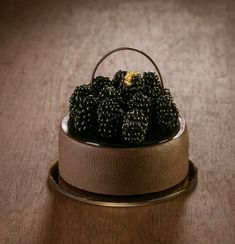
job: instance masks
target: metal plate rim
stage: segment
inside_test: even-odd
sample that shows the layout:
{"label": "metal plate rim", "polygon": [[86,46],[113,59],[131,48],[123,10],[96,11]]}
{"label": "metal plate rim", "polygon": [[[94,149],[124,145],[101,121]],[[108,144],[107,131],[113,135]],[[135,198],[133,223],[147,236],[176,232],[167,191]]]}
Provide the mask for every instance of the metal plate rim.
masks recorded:
{"label": "metal plate rim", "polygon": [[[197,179],[198,171],[194,164],[189,159],[189,172],[187,176],[184,181],[177,185],[166,190],[159,192],[141,195],[129,196],[110,196],[87,192],[81,189],[77,189],[76,194],[66,189],[59,184],[58,179],[56,180],[59,176],[58,161],[52,165],[49,171],[48,182],[51,187],[55,190],[61,194],[65,196],[74,200],[89,204],[108,207],[132,207],[143,206],[158,203],[172,199],[187,193],[193,190],[197,183]],[[117,201],[112,200],[117,198]],[[74,189],[73,185],[70,187]],[[66,185],[70,186],[67,182]]]}

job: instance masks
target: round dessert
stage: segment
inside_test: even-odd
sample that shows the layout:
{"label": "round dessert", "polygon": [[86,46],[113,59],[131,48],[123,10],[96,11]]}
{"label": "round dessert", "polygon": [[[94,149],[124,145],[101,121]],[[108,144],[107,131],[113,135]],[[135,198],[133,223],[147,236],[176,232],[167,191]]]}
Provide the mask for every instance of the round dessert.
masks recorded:
{"label": "round dessert", "polygon": [[184,119],[179,116],[178,110],[169,89],[164,88],[160,75],[153,72],[145,72],[141,74],[137,72],[120,70],[112,78],[100,76],[94,77],[91,83],[77,86],[70,98],[69,115],[62,120],[59,139],[59,168],[60,176],[69,184],[80,189],[100,194],[115,195],[136,195],[161,191],[174,186],[184,180],[188,173],[188,135]]}

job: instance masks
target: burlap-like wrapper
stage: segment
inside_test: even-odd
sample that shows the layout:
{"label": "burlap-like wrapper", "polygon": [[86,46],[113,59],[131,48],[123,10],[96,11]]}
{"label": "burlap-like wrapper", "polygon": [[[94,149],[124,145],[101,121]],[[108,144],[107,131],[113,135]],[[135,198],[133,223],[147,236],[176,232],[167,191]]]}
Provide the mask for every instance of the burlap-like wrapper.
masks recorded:
{"label": "burlap-like wrapper", "polygon": [[62,121],[59,134],[59,172],[61,177],[69,184],[80,189],[95,193],[111,195],[130,195],[143,194],[161,191],[169,188],[181,182],[187,176],[189,164],[188,161],[188,135],[186,125],[184,120],[180,118],[181,127],[177,135],[169,141],[148,146],[133,148],[125,148],[103,147],[95,145],[90,145],[76,140],[69,136],[67,127],[68,117],[66,116]]}

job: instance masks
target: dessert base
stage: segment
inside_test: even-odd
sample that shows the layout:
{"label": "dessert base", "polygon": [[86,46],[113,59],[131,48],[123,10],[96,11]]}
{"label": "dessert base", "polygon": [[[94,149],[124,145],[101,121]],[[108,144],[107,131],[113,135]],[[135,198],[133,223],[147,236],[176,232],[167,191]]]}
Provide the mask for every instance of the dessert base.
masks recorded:
{"label": "dessert base", "polygon": [[98,194],[121,196],[130,196],[162,191],[174,186],[183,181],[187,175],[189,166],[188,145],[188,136],[186,124],[184,119],[179,116],[180,128],[174,137],[149,145],[145,145],[137,147],[126,147],[110,146],[110,144],[101,145],[92,141],[83,141],[71,136],[68,130],[68,116],[65,116],[62,121],[59,132],[59,155],[58,164],[60,175],[66,182],[75,187],[86,191]]}
{"label": "dessert base", "polygon": [[61,178],[59,173],[58,162],[57,162],[50,168],[48,181],[50,185],[54,189],[63,195],[69,198],[86,203],[96,205],[110,207],[130,207],[147,205],[164,201],[169,200],[182,195],[189,192],[196,186],[197,180],[197,169],[191,161],[189,161],[189,167],[188,174],[184,180],[180,183],[166,190],[154,193],[140,195],[126,196],[112,196],[100,194],[97,194],[85,191],[72,186],[65,181]]}

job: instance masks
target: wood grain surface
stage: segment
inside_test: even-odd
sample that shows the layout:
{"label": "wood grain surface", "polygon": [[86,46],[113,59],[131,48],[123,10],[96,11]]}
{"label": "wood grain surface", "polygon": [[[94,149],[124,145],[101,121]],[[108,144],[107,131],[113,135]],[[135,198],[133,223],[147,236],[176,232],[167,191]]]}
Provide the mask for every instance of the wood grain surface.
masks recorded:
{"label": "wood grain surface", "polygon": [[[0,198],[0,243],[56,243],[135,243],[230,243],[235,243],[235,165],[235,70],[235,51],[234,47],[235,35],[235,1],[157,1],[151,0],[121,1],[64,1],[60,0],[54,1],[0,1],[0,3]],[[105,52],[120,46],[132,46],[147,52],[157,63],[162,73],[165,84],[171,89],[181,113],[186,119],[190,137],[190,158],[199,167],[199,181],[195,190],[190,194],[165,203],[142,207],[117,209],[92,206],[70,200],[48,190],[47,177],[49,168],[58,158],[58,135],[59,121],[68,110],[68,98],[76,85],[89,81],[95,63]],[[112,73],[123,65],[128,68],[152,69],[151,65],[140,56],[126,52],[114,56],[99,69],[99,73]]]}

